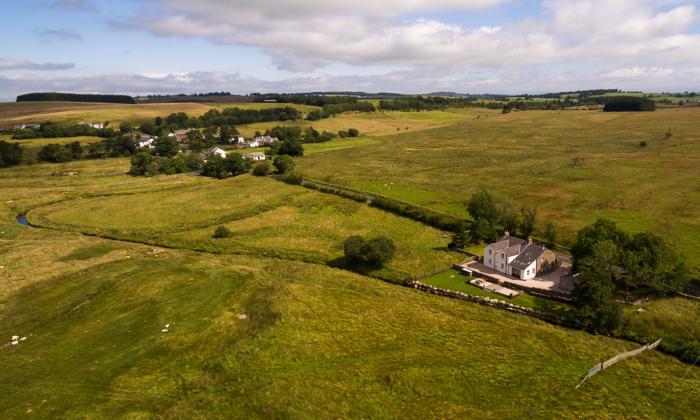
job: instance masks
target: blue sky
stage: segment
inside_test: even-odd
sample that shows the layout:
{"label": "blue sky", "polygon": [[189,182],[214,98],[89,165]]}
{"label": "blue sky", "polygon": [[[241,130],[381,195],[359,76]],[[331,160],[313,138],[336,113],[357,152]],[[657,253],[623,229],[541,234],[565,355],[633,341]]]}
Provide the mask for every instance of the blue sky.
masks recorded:
{"label": "blue sky", "polygon": [[359,90],[416,93],[439,91],[510,93],[603,88],[615,88],[654,91],[700,90],[700,14],[696,0],[412,0],[357,0],[353,2],[320,0],[112,0],[4,0],[1,5],[4,37],[0,38],[0,100],[11,100],[19,93],[48,90],[88,92],[116,92],[134,94],[196,92],[224,89],[239,94],[257,91]]}

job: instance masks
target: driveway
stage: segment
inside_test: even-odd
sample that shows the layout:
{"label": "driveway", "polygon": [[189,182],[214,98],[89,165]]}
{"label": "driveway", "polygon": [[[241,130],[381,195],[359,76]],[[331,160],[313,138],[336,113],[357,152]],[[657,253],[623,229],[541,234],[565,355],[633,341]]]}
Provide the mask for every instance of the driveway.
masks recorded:
{"label": "driveway", "polygon": [[566,262],[562,262],[562,266],[552,272],[527,280],[521,280],[496,271],[487,267],[483,264],[477,261],[470,261],[459,266],[469,269],[476,273],[485,275],[504,283],[519,286],[550,291],[569,293],[571,290],[567,284],[561,284],[561,277],[567,275],[570,270],[570,265]]}

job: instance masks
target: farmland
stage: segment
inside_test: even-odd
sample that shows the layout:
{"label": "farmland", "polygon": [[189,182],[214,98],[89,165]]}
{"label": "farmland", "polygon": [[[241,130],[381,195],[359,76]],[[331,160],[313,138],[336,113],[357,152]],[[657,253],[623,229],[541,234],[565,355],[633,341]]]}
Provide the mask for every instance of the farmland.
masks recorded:
{"label": "farmland", "polygon": [[[32,413],[41,416],[108,416],[118,412],[124,415],[205,416],[359,416],[398,417],[408,410],[419,416],[461,417],[466,416],[594,416],[602,411],[612,416],[628,415],[631,406],[639,416],[686,417],[697,411],[697,400],[685,398],[700,383],[700,374],[668,356],[651,352],[596,376],[581,391],[572,390],[583,372],[597,359],[634,347],[629,343],[560,328],[527,318],[460,302],[441,299],[316,264],[246,256],[208,255],[170,249],[154,255],[149,247],[47,230],[23,229],[13,241],[3,240],[0,256],[12,258],[7,266],[12,277],[36,279],[3,299],[0,329],[29,336],[18,348],[0,352],[4,368],[0,376],[8,389],[0,399],[0,411],[11,417]],[[32,263],[39,256],[51,273]],[[494,352],[499,357],[476,357]],[[170,324],[168,333],[160,332],[165,324]]]}
{"label": "farmland", "polygon": [[[469,195],[482,186],[511,199],[537,205],[540,220],[556,220],[569,242],[577,230],[599,217],[606,217],[616,221],[624,228],[631,231],[651,230],[669,237],[686,255],[692,266],[700,264],[700,208],[691,204],[700,201],[700,178],[697,168],[697,157],[700,153],[700,108],[690,109],[664,109],[648,115],[604,113],[597,111],[529,111],[465,120],[447,126],[382,137],[382,144],[355,149],[351,161],[342,150],[306,157],[300,161],[305,174],[313,178],[382,194],[467,217],[464,204]],[[665,140],[665,133],[670,130],[673,136]],[[648,145],[643,148],[638,145],[644,139]]]}
{"label": "farmland", "polygon": [[128,122],[137,124],[152,120],[158,116],[165,117],[172,112],[185,112],[192,116],[198,116],[213,108],[223,109],[231,107],[236,107],[244,109],[257,109],[290,106],[306,112],[317,108],[303,105],[274,103],[247,103],[233,104],[211,103],[168,103],[130,104],[83,103],[59,102],[20,102],[18,103],[0,103],[0,128],[9,128],[16,124],[23,123],[41,123],[48,121],[59,123],[76,123],[80,121],[103,122],[108,120],[113,127],[117,127],[122,122]]}
{"label": "farmland", "polygon": [[[193,186],[138,194],[115,195],[72,200],[30,211],[27,216],[35,225],[65,228],[92,234],[159,244],[175,247],[222,253],[246,254],[325,263],[342,256],[342,244],[344,239],[355,234],[369,237],[386,236],[393,238],[399,249],[399,253],[389,266],[374,275],[397,281],[413,278],[448,267],[459,256],[446,251],[447,240],[442,232],[359,203],[267,179],[247,175],[222,181],[208,180]],[[232,238],[212,239],[213,227],[226,224],[233,233]]]}
{"label": "farmland", "polygon": [[[41,417],[381,417],[565,417],[691,418],[700,410],[700,369],[661,352],[650,352],[607,369],[576,390],[579,379],[596,361],[639,346],[631,342],[559,327],[505,311],[429,295],[393,284],[438,272],[424,280],[435,285],[493,297],[445,270],[464,256],[447,250],[448,233],[355,201],[249,174],[221,180],[189,174],[148,177],[128,177],[128,157],[54,164],[23,165],[0,170],[0,330],[28,337],[17,346],[0,348],[1,413],[10,418],[31,414]],[[579,227],[603,215],[631,230],[651,229],[674,240],[695,268],[698,264],[698,194],[698,109],[670,109],[643,116],[580,111],[516,112],[503,115],[495,111],[471,110],[345,114],[315,122],[294,122],[327,130],[358,128],[364,136],[303,145],[306,153],[295,161],[305,176],[387,195],[465,217],[464,200],[481,185],[501,195],[538,204],[540,222],[556,219],[569,240]],[[630,330],[643,337],[665,336],[676,345],[697,336],[698,302],[674,298],[644,303],[645,312],[625,309]],[[345,238],[354,235],[392,237],[398,252],[386,267],[362,275],[339,267]],[[146,111],[109,112],[90,103],[66,110],[72,119],[139,120]],[[571,308],[523,294],[517,304],[560,312]],[[200,104],[152,104],[159,116],[180,110],[197,115]],[[229,238],[211,238],[219,224],[231,230]],[[19,226],[14,217],[24,212],[35,227]],[[259,124],[239,127],[241,131],[265,128]]]}

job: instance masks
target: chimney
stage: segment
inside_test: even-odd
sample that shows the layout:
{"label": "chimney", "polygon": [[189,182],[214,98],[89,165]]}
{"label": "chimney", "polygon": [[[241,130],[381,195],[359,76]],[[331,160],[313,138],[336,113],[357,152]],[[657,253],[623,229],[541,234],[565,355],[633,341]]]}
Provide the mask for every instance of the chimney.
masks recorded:
{"label": "chimney", "polygon": [[529,236],[528,239],[528,245],[531,245],[532,243],[532,236]]}
{"label": "chimney", "polygon": [[509,232],[510,231],[506,230],[504,232],[504,238],[508,238],[509,236]]}

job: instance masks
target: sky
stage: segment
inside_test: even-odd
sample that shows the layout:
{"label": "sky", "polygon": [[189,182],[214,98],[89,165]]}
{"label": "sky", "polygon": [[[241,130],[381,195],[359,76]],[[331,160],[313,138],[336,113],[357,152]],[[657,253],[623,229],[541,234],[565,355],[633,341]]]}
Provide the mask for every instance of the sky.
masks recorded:
{"label": "sky", "polygon": [[239,94],[258,92],[351,91],[417,93],[448,91],[463,93],[536,93],[603,88],[665,92],[700,91],[700,0],[208,0],[1,0],[2,32],[0,39],[0,101],[11,101],[20,93],[44,91],[129,94],[134,95],[223,91]]}

